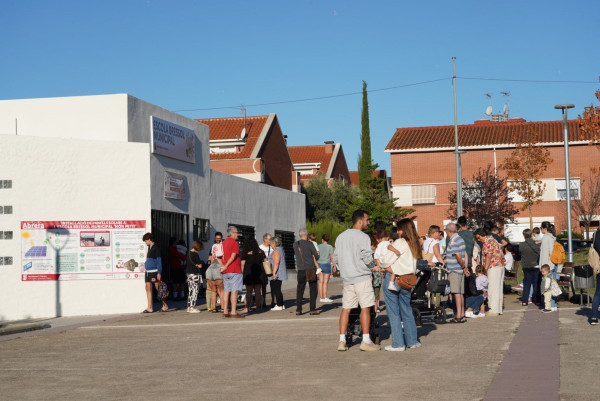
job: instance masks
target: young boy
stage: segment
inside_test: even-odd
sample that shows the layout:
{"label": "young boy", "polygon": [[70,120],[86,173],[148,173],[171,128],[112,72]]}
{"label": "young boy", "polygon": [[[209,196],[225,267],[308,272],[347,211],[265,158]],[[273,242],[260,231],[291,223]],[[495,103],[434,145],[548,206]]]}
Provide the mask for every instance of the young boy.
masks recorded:
{"label": "young boy", "polygon": [[[382,230],[376,234],[377,246],[374,253],[374,260],[377,267],[380,267],[379,260],[381,257],[389,252],[388,248],[390,244],[389,238],[389,234],[386,230]],[[378,272],[373,272],[373,284],[375,293],[376,305],[376,312],[379,313],[380,311],[380,303],[379,298],[383,273],[380,271]]]}
{"label": "young boy", "polygon": [[550,268],[548,264],[541,265],[541,271],[542,277],[541,284],[540,288],[544,298],[544,308],[541,312],[548,313],[554,311],[551,306],[551,302],[552,294],[551,285],[554,277],[550,273]]}

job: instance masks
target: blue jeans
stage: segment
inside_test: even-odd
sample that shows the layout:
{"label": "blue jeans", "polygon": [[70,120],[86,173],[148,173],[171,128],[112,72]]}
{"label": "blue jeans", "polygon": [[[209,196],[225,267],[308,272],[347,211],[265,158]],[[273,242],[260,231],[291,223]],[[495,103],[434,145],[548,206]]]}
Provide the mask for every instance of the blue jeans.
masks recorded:
{"label": "blue jeans", "polygon": [[595,294],[593,298],[592,305],[592,313],[591,318],[594,319],[598,319],[598,309],[600,305],[600,275],[599,273],[596,277],[596,285]]}
{"label": "blue jeans", "polygon": [[387,284],[390,280],[390,272],[385,272],[383,289],[388,318],[392,333],[392,347],[409,347],[414,345],[418,342],[416,325],[410,304],[411,291],[400,288],[395,282],[396,291],[390,291]]}
{"label": "blue jeans", "polygon": [[[524,276],[523,285],[523,289],[522,302],[526,302],[531,298],[533,302],[538,303],[541,301],[540,296],[539,282],[540,270],[537,268],[523,268]],[[533,288],[533,290],[530,289]]]}
{"label": "blue jeans", "polygon": [[474,311],[478,311],[483,303],[484,299],[483,295],[479,294],[481,295],[470,296],[465,299],[465,310],[469,308],[470,308]]}

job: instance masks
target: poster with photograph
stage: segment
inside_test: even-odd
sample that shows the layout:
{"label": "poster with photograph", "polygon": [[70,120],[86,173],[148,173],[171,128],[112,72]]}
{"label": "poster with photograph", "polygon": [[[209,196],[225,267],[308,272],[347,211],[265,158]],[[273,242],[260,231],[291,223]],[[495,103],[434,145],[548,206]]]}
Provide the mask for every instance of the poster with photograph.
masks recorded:
{"label": "poster with photograph", "polygon": [[21,221],[22,256],[22,281],[106,279],[143,279],[146,248],[142,240],[146,225],[144,220],[125,221],[121,220],[112,220],[108,221]]}

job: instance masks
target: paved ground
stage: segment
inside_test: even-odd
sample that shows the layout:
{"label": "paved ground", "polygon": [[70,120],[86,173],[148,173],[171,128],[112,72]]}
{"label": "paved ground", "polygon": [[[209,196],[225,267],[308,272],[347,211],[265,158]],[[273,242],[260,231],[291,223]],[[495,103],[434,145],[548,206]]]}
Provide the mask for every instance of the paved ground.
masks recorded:
{"label": "paved ground", "polygon": [[[207,313],[188,314],[183,311],[119,317],[97,322],[81,322],[51,331],[45,330],[0,338],[0,376],[2,398],[11,400],[56,399],[64,400],[113,399],[139,400],[153,398],[180,400],[217,399],[273,400],[336,399],[481,400],[485,398],[523,319],[524,310],[512,295],[506,298],[506,312],[503,316],[471,320],[464,324],[437,325],[425,322],[418,331],[423,347],[400,353],[381,352],[361,353],[356,345],[346,352],[336,352],[341,286],[338,280],[332,284],[330,292],[336,303],[324,306],[321,316],[294,316],[294,290],[288,286],[285,294],[289,310],[254,314],[242,320],[222,319],[220,315]],[[600,328],[586,325],[586,312],[565,302],[560,313],[560,399],[593,400],[598,378]],[[384,346],[392,341],[384,312],[378,318]],[[539,351],[531,348],[524,355]],[[533,380],[531,386],[544,385]]]}

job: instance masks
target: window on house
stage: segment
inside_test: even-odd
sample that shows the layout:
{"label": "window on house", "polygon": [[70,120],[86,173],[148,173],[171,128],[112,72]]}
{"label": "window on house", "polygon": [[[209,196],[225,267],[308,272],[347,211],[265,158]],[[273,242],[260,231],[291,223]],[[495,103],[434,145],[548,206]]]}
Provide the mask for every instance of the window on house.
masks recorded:
{"label": "window on house", "polygon": [[[559,200],[566,200],[567,193],[566,192],[566,179],[555,179],[556,199]],[[580,199],[580,178],[570,178],[570,191],[571,199]]]}
{"label": "window on house", "polygon": [[436,186],[433,184],[427,184],[423,185],[412,185],[412,205],[427,204],[436,204]]}
{"label": "window on house", "polygon": [[193,236],[194,240],[202,241],[204,242],[209,241],[210,237],[210,223],[208,219],[204,219],[196,218],[193,222]]}

